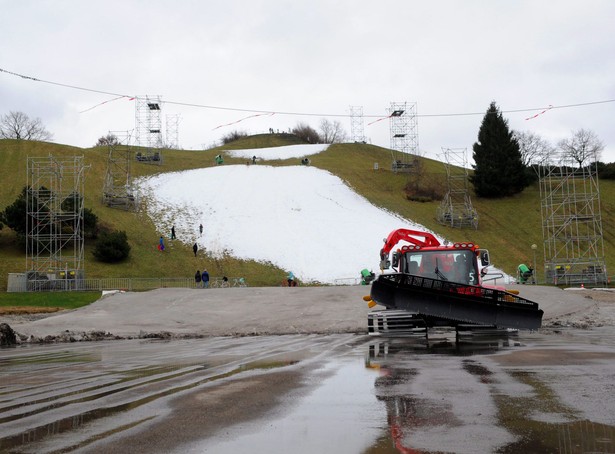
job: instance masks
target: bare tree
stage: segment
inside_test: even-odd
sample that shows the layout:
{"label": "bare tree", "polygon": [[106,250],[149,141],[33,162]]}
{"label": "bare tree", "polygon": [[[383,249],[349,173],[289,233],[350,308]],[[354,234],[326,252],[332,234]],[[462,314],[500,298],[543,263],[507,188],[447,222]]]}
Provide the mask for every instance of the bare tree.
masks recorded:
{"label": "bare tree", "polygon": [[336,120],[332,122],[323,117],[320,123],[320,136],[323,143],[331,144],[344,142],[346,139],[346,133],[343,128],[340,121]]}
{"label": "bare tree", "polygon": [[51,140],[53,136],[50,132],[46,130],[41,121],[40,118],[30,119],[24,112],[15,112],[11,111],[9,114],[3,115],[0,119],[0,138],[24,140],[33,140],[44,141]]}
{"label": "bare tree", "polygon": [[598,137],[592,130],[581,129],[572,133],[574,135],[568,139],[564,139],[559,142],[558,146],[562,151],[565,156],[572,159],[578,163],[580,168],[588,160],[598,161],[600,157],[601,152],[605,147]]}
{"label": "bare tree", "polygon": [[227,144],[240,139],[248,136],[247,132],[243,131],[235,130],[228,133],[221,138],[222,144],[226,145]]}
{"label": "bare tree", "polygon": [[99,138],[95,146],[113,146],[121,144],[117,136],[111,133],[109,133],[105,136],[103,136]]}
{"label": "bare tree", "polygon": [[323,143],[323,142],[318,132],[308,125],[304,123],[298,123],[291,131],[293,134],[309,143],[314,144]]}
{"label": "bare tree", "polygon": [[539,164],[545,161],[546,158],[554,151],[554,147],[547,141],[536,134],[528,131],[522,132],[514,131],[513,135],[519,145],[522,161],[527,168],[533,164]]}

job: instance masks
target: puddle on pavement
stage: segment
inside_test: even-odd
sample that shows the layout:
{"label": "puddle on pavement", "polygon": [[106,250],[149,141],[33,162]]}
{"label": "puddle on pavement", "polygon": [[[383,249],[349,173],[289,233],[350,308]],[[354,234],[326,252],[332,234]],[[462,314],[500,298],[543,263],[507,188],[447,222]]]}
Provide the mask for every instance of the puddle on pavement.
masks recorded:
{"label": "puddle on pavement", "polygon": [[306,454],[321,453],[360,453],[369,448],[374,440],[378,438],[386,425],[386,417],[383,406],[374,398],[374,381],[378,375],[374,370],[365,367],[358,355],[355,359],[330,360],[320,372],[326,377],[310,394],[302,398],[277,418],[242,425],[240,429],[230,429],[218,440],[200,442],[181,448],[188,452],[227,453],[232,452],[254,452]]}
{"label": "puddle on pavement", "polygon": [[[10,368],[12,373],[19,375],[26,373],[32,377],[14,386],[3,386],[0,390],[0,452],[29,452],[27,446],[50,437],[76,431],[89,424],[118,416],[163,398],[202,386],[208,383],[229,378],[239,374],[277,369],[295,364],[298,360],[289,358],[287,353],[269,354],[264,358],[242,359],[238,361],[231,355],[222,355],[218,358],[208,358],[207,363],[195,364],[191,363],[154,365],[144,366],[135,361],[138,366],[114,368],[96,374],[96,380],[91,380],[92,369],[87,369],[88,364],[103,360],[103,354],[84,354],[81,347],[76,352],[64,351],[44,351],[31,354],[26,347],[22,354],[7,358],[0,358],[2,377]],[[17,423],[64,409],[72,415],[61,418],[54,416],[52,422],[28,428],[8,436],[2,433],[2,424]],[[74,414],[74,405],[85,405],[126,393],[135,393],[137,397],[119,405],[107,405],[95,409]],[[73,374],[60,372],[52,382],[47,382],[49,373],[59,373],[56,364],[62,364],[78,374],[80,368],[85,367],[88,373],[81,375],[81,380],[68,377]],[[151,420],[154,416],[146,416],[105,432],[105,437]],[[62,453],[91,443],[91,438],[63,448]],[[166,344],[159,344],[155,351],[165,350]],[[195,343],[188,343],[187,347],[193,349]],[[37,376],[37,366],[41,374]],[[7,379],[4,385],[13,380]],[[191,356],[185,353],[179,356]]]}
{"label": "puddle on pavement", "polygon": [[[466,452],[495,452],[509,454],[521,452],[542,453],[615,453],[615,428],[611,409],[615,407],[612,358],[615,354],[612,332],[576,331],[547,334],[531,333],[527,336],[469,340],[461,344],[443,340],[408,339],[398,338],[372,340],[367,345],[366,366],[381,371],[375,383],[377,398],[385,403],[389,429],[363,454]],[[516,367],[500,368],[490,360],[490,354],[536,348],[557,348],[584,351],[594,345],[609,346],[608,351],[593,355],[611,365],[606,370],[612,379],[606,378],[603,386],[588,376],[586,385],[577,384],[578,399],[591,398],[595,400],[608,399],[601,410],[595,412],[596,421],[586,418],[588,412],[567,404],[561,395],[575,386],[562,389],[554,376],[567,374],[566,360],[554,367],[531,366],[528,370]],[[465,399],[458,399],[459,393],[466,393]],[[456,366],[450,357],[458,358]],[[601,392],[591,387],[603,387]]]}
{"label": "puddle on pavement", "polygon": [[[607,330],[586,331],[561,329],[542,333],[527,333],[505,337],[484,336],[458,341],[446,333],[426,339],[325,336],[262,337],[246,339],[220,339],[130,344],[114,359],[105,348],[99,351],[96,343],[55,349],[35,348],[22,354],[0,354],[0,452],[58,452],[87,446],[93,441],[137,427],[157,416],[138,409],[193,389],[207,390],[206,386],[255,373],[265,373],[312,362],[317,366],[304,368],[311,392],[289,400],[275,413],[237,426],[230,425],[214,437],[178,446],[177,452],[235,452],[302,453],[325,452],[370,454],[464,452],[600,453],[615,452],[615,428],[613,423],[615,362],[608,359],[615,354],[615,336]],[[522,355],[534,349],[557,352],[598,350],[601,354],[587,360],[591,366],[579,364],[567,365],[564,353],[562,363],[507,363],[497,359],[511,353]],[[5,378],[15,381],[29,373],[35,375],[21,385],[7,385]],[[19,424],[30,420],[46,421],[14,430]],[[95,434],[92,427],[104,421],[113,421]],[[58,364],[63,364],[67,371],[58,374]],[[76,413],[67,408],[90,408]],[[12,427],[11,436],[3,429]],[[48,442],[56,437],[63,442]]]}

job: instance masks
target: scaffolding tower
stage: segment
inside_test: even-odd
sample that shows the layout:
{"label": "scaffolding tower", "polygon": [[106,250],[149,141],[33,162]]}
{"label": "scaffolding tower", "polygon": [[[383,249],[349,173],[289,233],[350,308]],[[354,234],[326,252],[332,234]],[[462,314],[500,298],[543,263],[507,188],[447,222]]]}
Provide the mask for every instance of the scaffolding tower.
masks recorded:
{"label": "scaffolding tower", "polygon": [[590,163],[580,166],[571,156],[561,153],[553,153],[547,157],[539,169],[539,179],[541,202],[541,210],[544,250],[544,269],[547,283],[568,285],[573,284],[605,285],[607,281],[607,273],[605,261],[597,164],[597,157],[593,156]]}
{"label": "scaffolding tower", "polygon": [[54,281],[62,283],[83,278],[84,246],[83,212],[84,204],[84,158],[75,156],[62,158],[50,156],[46,158],[27,158],[26,226],[26,254],[27,258],[26,269],[27,289],[34,291],[50,289]]}
{"label": "scaffolding tower", "polygon": [[180,114],[174,114],[172,115],[166,115],[166,147],[174,149],[179,149],[179,130]]}
{"label": "scaffolding tower", "polygon": [[392,153],[392,170],[395,172],[410,172],[418,157],[418,133],[417,110],[416,103],[407,103],[409,102],[397,103],[391,102],[390,107],[388,110],[390,123],[390,137]]}
{"label": "scaffolding tower", "polygon": [[445,157],[445,165],[447,176],[447,192],[445,196],[437,210],[437,219],[440,224],[458,228],[471,227],[477,230],[478,226],[478,214],[472,205],[468,187],[467,148],[454,149],[448,148],[441,148]]}
{"label": "scaffolding tower", "polygon": [[119,208],[134,211],[138,205],[134,189],[132,183],[131,171],[132,151],[130,144],[131,135],[129,130],[122,134],[112,133],[118,140],[108,144],[108,154],[107,165],[103,189],[102,201],[104,205],[114,208]]}
{"label": "scaffolding tower", "polygon": [[366,139],[364,133],[364,127],[363,106],[350,106],[351,137],[351,142],[356,143],[366,143]]}
{"label": "scaffolding tower", "polygon": [[136,135],[135,139],[136,145],[142,148],[135,155],[137,161],[152,164],[162,164],[162,155],[161,150],[163,145],[161,109],[162,105],[160,96],[155,96],[151,97],[147,96],[137,96],[135,99],[135,127]]}

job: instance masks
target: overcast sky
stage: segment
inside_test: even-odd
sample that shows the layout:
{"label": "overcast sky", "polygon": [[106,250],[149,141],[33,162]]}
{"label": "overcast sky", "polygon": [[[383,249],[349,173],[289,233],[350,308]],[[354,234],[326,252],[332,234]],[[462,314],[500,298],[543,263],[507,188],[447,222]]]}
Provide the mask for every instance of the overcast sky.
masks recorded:
{"label": "overcast sky", "polygon": [[[615,162],[615,40],[612,33],[615,22],[615,0],[568,1],[458,0],[454,1],[278,0],[207,0],[203,1],[119,0],[0,0],[0,69],[46,82],[35,81],[0,71],[0,115],[16,110],[41,119],[56,142],[88,148],[109,131],[135,130],[135,102],[128,98],[137,95],[161,96],[164,103],[161,116],[164,129],[167,116],[180,115],[179,146],[188,149],[206,148],[234,129],[252,133],[290,129],[302,121],[317,129],[321,119],[339,120],[350,134],[349,106],[361,106],[364,114],[364,133],[370,143],[390,147],[389,120],[368,124],[388,114],[391,103],[417,103],[419,152],[431,158],[442,156],[442,148],[467,148],[469,157],[485,111],[494,100],[514,130],[534,132],[554,144],[581,128],[593,130],[605,145],[602,161]],[[106,92],[100,93],[63,86],[59,84]],[[549,106],[555,107],[528,120]]]}

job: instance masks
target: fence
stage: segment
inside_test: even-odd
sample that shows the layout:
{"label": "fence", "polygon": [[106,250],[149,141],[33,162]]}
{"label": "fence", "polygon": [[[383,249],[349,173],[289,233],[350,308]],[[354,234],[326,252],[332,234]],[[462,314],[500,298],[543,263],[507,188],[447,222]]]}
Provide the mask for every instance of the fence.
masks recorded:
{"label": "fence", "polygon": [[[35,279],[27,280],[25,273],[11,273],[9,276],[7,292],[48,291],[95,291],[112,290],[143,291],[161,288],[201,288],[201,283],[196,284],[194,278],[114,278],[92,279]],[[230,277],[228,281],[228,287],[247,287],[246,279]],[[210,283],[222,282],[222,277],[211,277]]]}

